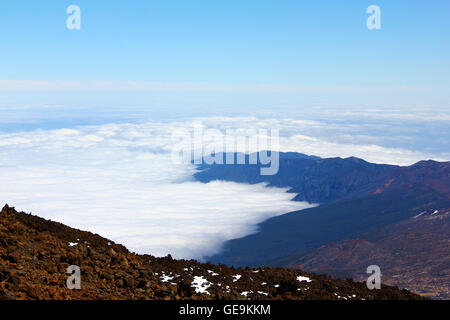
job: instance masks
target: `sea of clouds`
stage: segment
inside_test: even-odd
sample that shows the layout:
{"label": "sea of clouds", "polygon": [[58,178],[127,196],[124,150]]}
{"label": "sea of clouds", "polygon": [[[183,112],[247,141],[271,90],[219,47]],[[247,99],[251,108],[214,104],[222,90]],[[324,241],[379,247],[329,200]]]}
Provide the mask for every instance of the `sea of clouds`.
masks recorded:
{"label": "sea of clouds", "polygon": [[407,165],[434,155],[404,149],[383,147],[374,143],[359,143],[330,141],[321,137],[304,134],[308,132],[313,133],[323,125],[319,122],[290,119],[274,119],[210,117],[201,119],[167,122],[150,122],[135,124],[108,124],[39,131],[0,133],[0,201],[21,210],[64,223],[70,226],[94,232],[126,246],[132,251],[162,256],[169,254],[177,258],[200,258],[219,252],[225,241],[247,235],[256,231],[256,225],[270,217],[314,206],[308,203],[291,201],[294,196],[285,189],[268,187],[263,184],[251,185],[220,181],[203,184],[193,180],[194,166],[186,163],[176,164],[171,159],[171,151],[181,137],[175,133],[191,129],[200,122],[205,128],[215,128],[224,132],[228,129],[279,129],[281,134],[279,150],[300,152],[324,157],[345,156],[356,156],[372,162]]}

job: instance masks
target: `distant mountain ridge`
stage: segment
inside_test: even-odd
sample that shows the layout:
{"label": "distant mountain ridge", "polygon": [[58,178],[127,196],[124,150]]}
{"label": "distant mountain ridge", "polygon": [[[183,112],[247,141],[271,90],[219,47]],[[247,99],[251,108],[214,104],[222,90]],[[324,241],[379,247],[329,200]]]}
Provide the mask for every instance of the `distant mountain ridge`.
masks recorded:
{"label": "distant mountain ridge", "polygon": [[342,158],[323,158],[296,153],[280,153],[279,172],[275,175],[264,176],[260,174],[261,164],[251,165],[245,164],[223,165],[219,164],[207,165],[203,164],[198,167],[200,171],[193,174],[196,180],[204,183],[214,180],[221,180],[248,183],[252,184],[264,182],[276,187],[290,187],[290,192],[298,193],[294,200],[322,204],[345,199],[349,199],[376,192],[380,192],[392,186],[406,186],[416,183],[428,184],[438,192],[450,193],[449,180],[450,162],[421,161],[411,166],[404,167],[392,165],[370,163],[356,157]]}
{"label": "distant mountain ridge", "polygon": [[280,154],[280,170],[276,176],[259,176],[259,165],[222,165],[202,166],[195,176],[198,181],[206,182],[214,180],[221,180],[252,183],[267,182],[269,186],[290,187],[290,192],[298,193],[295,200],[319,203],[318,207],[292,212],[267,220],[259,225],[259,231],[246,237],[229,241],[225,244],[221,253],[209,258],[212,262],[238,266],[245,265],[257,266],[267,264],[277,266],[292,265],[304,255],[309,254],[314,255],[314,251],[329,243],[358,238],[366,234],[411,218],[423,212],[438,210],[450,207],[450,162],[422,161],[410,166],[399,166],[369,163],[357,158],[331,158],[325,159]]}
{"label": "distant mountain ridge", "polygon": [[261,176],[260,171],[261,164],[253,165],[203,165],[198,168],[203,170],[194,174],[195,179],[202,182],[208,182],[212,180],[222,180],[248,183],[252,184],[266,182],[271,186],[280,187],[290,187],[290,192],[297,193],[295,200],[313,203],[326,203],[367,193],[373,191],[399,168],[397,166],[372,164],[358,158],[333,158],[325,159],[292,153],[280,153],[279,170],[277,174],[272,176]]}

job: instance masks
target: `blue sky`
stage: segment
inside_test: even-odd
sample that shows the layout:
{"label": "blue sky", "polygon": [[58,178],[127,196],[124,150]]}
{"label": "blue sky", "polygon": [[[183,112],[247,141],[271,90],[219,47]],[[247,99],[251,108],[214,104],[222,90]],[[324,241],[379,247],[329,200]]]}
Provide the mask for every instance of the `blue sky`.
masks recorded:
{"label": "blue sky", "polygon": [[[23,1],[3,2],[0,6],[0,36],[4,46],[0,53],[0,79],[69,80],[124,80],[184,83],[251,84],[255,83],[310,86],[314,87],[351,85],[372,86],[411,86],[440,87],[449,85],[450,59],[450,21],[448,17],[450,5],[449,1],[260,1],[131,1]],[[82,12],[82,29],[78,31],[66,30],[65,23],[68,16],[65,11],[69,4],[79,5]],[[366,8],[373,3],[381,7],[382,30],[370,31],[366,28]]]}

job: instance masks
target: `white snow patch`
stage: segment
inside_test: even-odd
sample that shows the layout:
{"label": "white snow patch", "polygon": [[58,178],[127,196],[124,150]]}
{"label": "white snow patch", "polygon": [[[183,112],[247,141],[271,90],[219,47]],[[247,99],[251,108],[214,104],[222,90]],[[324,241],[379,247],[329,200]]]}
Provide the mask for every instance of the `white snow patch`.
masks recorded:
{"label": "white snow patch", "polygon": [[196,293],[205,293],[209,295],[210,294],[207,290],[211,285],[211,283],[206,279],[202,276],[194,276],[194,280],[192,282],[192,287],[195,288]]}
{"label": "white snow patch", "polygon": [[236,275],[234,275],[233,278],[233,282],[235,282],[239,280],[242,276],[238,274]]}
{"label": "white snow patch", "polygon": [[422,212],[417,215],[413,217],[414,219],[418,218],[427,212],[425,211]]}
{"label": "white snow patch", "polygon": [[251,291],[245,291],[241,293],[242,296],[246,296],[246,298],[249,293],[254,293]]}
{"label": "white snow patch", "polygon": [[169,282],[169,281],[174,279],[174,277],[172,276],[164,275],[162,276],[161,277],[161,281],[164,282]]}
{"label": "white snow patch", "polygon": [[308,282],[308,283],[312,281],[310,278],[302,276],[298,276],[297,279],[299,282],[303,282],[304,281]]}

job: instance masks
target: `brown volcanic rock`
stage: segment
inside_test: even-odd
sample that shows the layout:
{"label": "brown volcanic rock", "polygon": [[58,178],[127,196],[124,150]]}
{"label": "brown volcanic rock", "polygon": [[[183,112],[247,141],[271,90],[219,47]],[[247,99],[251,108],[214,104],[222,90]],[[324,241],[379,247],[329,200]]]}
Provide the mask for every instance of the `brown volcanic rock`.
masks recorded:
{"label": "brown volcanic rock", "polygon": [[[94,234],[70,228],[64,225],[27,214],[18,212],[6,205],[0,213],[0,299],[203,299],[420,299],[420,297],[410,292],[385,285],[381,290],[369,291],[363,283],[356,283],[350,280],[333,279],[328,276],[309,274],[293,269],[267,268],[259,269],[236,269],[221,265],[204,264],[193,260],[175,260],[170,257],[161,258],[131,253],[123,246]],[[69,276],[65,271],[69,265],[78,265],[81,269],[81,290],[71,290],[66,287],[66,281]],[[298,275],[311,278],[311,282],[297,280]]]}
{"label": "brown volcanic rock", "polygon": [[361,238],[329,243],[310,253],[302,256],[287,265],[288,267],[315,272],[326,273],[341,277],[350,277],[358,281],[368,277],[364,272],[368,265],[379,265],[381,269],[383,282],[413,291],[424,296],[441,299],[450,299],[450,247],[449,243],[450,227],[450,209],[441,209],[439,210],[428,210],[414,217],[365,234]]}

